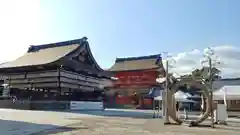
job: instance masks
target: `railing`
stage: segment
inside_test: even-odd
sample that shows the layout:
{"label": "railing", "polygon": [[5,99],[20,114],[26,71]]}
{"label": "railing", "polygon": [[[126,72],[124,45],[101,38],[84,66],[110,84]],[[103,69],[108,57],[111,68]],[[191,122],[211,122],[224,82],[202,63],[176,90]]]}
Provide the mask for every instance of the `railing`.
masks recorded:
{"label": "railing", "polygon": [[0,108],[18,109],[27,110],[86,110],[102,110],[104,106],[102,101],[57,101],[53,100],[43,101],[38,101],[20,100],[15,100],[17,101],[9,100],[1,100],[0,103]]}

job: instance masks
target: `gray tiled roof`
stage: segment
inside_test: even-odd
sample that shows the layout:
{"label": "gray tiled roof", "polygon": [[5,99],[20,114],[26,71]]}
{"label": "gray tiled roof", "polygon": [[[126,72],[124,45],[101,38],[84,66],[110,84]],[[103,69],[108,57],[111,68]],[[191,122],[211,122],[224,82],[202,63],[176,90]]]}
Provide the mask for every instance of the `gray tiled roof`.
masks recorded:
{"label": "gray tiled roof", "polygon": [[[41,65],[51,63],[56,61],[70,53],[76,49],[81,45],[79,44],[71,44],[73,45],[59,46],[55,46],[47,47],[42,49],[42,48],[36,51],[30,51],[26,53],[22,56],[13,61],[8,62],[0,65],[0,68],[5,68],[20,67],[37,65]],[[33,47],[38,47],[36,46],[35,46]]]}
{"label": "gray tiled roof", "polygon": [[148,56],[137,57],[123,58],[117,58],[114,65],[108,70],[111,71],[123,71],[140,70],[151,69],[155,69],[159,68],[159,65],[156,65],[156,61],[159,55],[152,55]]}

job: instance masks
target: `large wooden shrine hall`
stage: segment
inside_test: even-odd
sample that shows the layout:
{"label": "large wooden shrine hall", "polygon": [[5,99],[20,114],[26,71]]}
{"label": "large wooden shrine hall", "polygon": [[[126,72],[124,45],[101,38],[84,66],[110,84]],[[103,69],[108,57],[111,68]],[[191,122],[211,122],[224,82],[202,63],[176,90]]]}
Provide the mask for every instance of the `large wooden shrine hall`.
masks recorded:
{"label": "large wooden shrine hall", "polygon": [[34,45],[30,46],[28,50],[24,55],[13,61],[5,63],[0,65],[0,74],[5,77],[4,83],[7,84],[10,89],[10,95],[15,96],[19,99],[28,100],[72,100],[76,101],[83,100],[100,100],[102,93],[102,88],[105,83],[110,80],[108,74],[102,69],[98,65],[93,57],[86,37],[80,39],[42,45]]}

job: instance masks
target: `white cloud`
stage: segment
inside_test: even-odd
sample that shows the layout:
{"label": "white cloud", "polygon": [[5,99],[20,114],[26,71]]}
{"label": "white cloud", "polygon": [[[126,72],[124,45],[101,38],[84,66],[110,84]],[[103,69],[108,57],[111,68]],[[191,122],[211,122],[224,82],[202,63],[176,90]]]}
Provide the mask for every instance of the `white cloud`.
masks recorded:
{"label": "white cloud", "polygon": [[[217,46],[211,48],[214,50],[214,54],[215,54],[213,58],[214,62],[220,62],[220,64],[216,64],[216,67],[221,70],[221,75],[225,78],[227,78],[240,77],[240,69],[239,71],[240,63],[240,48],[239,48],[232,46]],[[203,50],[196,50],[196,49],[192,51],[180,53],[176,55],[173,55],[173,57],[169,59],[169,66],[170,64],[169,72],[176,73],[174,74],[182,75],[187,74],[194,70],[198,68],[199,69],[202,67],[201,62],[204,58],[203,55],[207,48]],[[165,61],[163,61],[164,67],[165,65]]]}

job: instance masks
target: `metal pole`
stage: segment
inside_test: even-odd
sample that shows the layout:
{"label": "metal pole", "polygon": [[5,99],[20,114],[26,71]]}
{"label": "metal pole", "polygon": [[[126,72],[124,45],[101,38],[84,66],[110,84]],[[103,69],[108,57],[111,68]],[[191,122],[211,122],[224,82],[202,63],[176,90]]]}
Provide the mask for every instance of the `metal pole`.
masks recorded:
{"label": "metal pole", "polygon": [[156,118],[156,106],[154,98],[153,101],[153,118]]}
{"label": "metal pole", "polygon": [[208,58],[209,62],[209,73],[210,79],[209,77],[210,81],[209,79],[210,83],[210,91],[211,89],[210,95],[210,99],[211,103],[210,104],[211,118],[211,127],[214,128],[214,123],[213,108],[213,98],[212,89],[212,85],[213,79],[211,75],[212,75],[212,60],[209,56]]}
{"label": "metal pole", "polygon": [[160,100],[158,100],[158,118],[162,117],[160,115]]}
{"label": "metal pole", "polygon": [[169,116],[168,107],[168,60],[166,60],[166,74],[165,89],[165,120],[164,124],[170,124]]}

